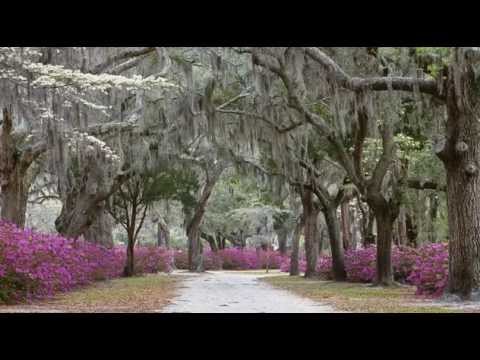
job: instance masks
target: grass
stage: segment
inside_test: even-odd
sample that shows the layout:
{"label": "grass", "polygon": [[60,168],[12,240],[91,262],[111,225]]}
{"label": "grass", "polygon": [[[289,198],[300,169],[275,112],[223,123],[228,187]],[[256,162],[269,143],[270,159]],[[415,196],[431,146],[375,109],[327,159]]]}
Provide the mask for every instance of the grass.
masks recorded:
{"label": "grass", "polygon": [[312,280],[301,277],[293,277],[285,275],[283,276],[265,277],[260,280],[266,282],[276,287],[291,291],[301,296],[309,298],[313,300],[331,305],[340,311],[367,313],[456,313],[464,311],[445,307],[431,305],[428,301],[420,299],[414,295],[414,288],[410,286],[396,286],[391,288],[373,287],[369,284],[351,283],[344,283],[329,281]]}
{"label": "grass", "polygon": [[140,277],[122,278],[100,282],[94,284],[88,287],[59,295],[51,300],[43,301],[28,305],[0,306],[0,312],[76,312],[85,313],[126,312],[130,313],[145,312],[156,312],[166,305],[170,299],[174,296],[178,281],[178,277],[173,275],[161,274],[151,274]]}

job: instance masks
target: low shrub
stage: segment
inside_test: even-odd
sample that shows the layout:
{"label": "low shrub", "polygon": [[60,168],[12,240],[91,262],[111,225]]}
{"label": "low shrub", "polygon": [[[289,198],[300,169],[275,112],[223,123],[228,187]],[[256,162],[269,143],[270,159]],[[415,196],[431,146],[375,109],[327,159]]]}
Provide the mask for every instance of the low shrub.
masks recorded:
{"label": "low shrub", "polygon": [[[321,255],[317,260],[317,267],[316,269],[320,277],[326,279],[324,280],[329,280],[333,279],[332,266],[331,259],[329,256]],[[281,258],[281,263],[279,269],[283,272],[289,272],[290,270],[291,258],[288,256]],[[299,260],[299,272],[306,272],[306,260],[303,253]]]}
{"label": "low shrub", "polygon": [[[448,244],[444,243],[438,243],[425,245],[417,249],[408,247],[398,247],[394,246],[392,249],[392,264],[395,280],[401,282],[410,284],[416,286],[417,290],[416,293],[420,295],[438,296],[442,294],[446,286],[448,278]],[[370,246],[370,247],[346,251],[345,254],[345,267],[347,275],[347,279],[352,282],[360,282],[369,283],[374,281],[376,274],[376,246]],[[320,276],[328,279],[332,278],[331,266],[331,257],[323,256],[318,259],[317,270]],[[289,272],[290,268],[290,258],[284,258],[281,263],[280,268],[282,272]],[[304,272],[306,268],[306,264],[303,253],[299,261],[299,271]]]}
{"label": "low shrub", "polygon": [[[109,249],[99,245],[80,240],[76,241],[58,235],[37,233],[29,229],[21,229],[10,223],[0,221],[0,302],[10,303],[47,297],[98,281],[121,276],[126,260],[126,254],[125,247],[117,247]],[[159,271],[170,271],[171,253],[158,248],[137,247],[135,253],[135,267],[138,274],[145,273],[153,273]]]}
{"label": "low shrub", "polygon": [[[284,258],[278,252],[272,251],[266,251],[262,250],[258,251],[254,248],[246,248],[242,249],[238,248],[226,248],[216,252],[209,250],[204,251],[203,256],[203,264],[205,270],[247,270],[266,269],[268,264],[268,269],[279,269]],[[185,250],[177,250],[174,252],[175,266],[178,269],[188,269],[188,252]]]}
{"label": "low shrub", "polygon": [[436,243],[422,246],[419,250],[413,267],[408,277],[408,281],[417,287],[417,295],[440,296],[447,285],[448,277],[448,243]]}

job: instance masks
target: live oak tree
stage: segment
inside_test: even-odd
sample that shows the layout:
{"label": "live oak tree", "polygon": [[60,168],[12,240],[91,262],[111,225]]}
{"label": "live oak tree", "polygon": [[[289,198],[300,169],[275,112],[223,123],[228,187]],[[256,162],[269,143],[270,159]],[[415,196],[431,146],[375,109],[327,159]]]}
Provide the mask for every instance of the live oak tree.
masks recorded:
{"label": "live oak tree", "polygon": [[222,159],[212,158],[212,149],[210,144],[201,142],[197,148],[190,154],[194,155],[189,159],[196,168],[200,178],[203,179],[202,184],[196,196],[195,206],[191,207],[184,207],[185,216],[186,232],[188,240],[188,255],[189,269],[196,272],[203,271],[203,262],[201,238],[201,228],[209,199],[215,186],[224,170],[228,167],[228,163]]}
{"label": "live oak tree", "polygon": [[[0,48],[0,81],[2,85],[1,105],[4,109],[1,141],[2,153],[0,164],[2,183],[2,218],[15,222],[20,226],[24,225],[26,196],[28,186],[25,175],[31,165],[40,155],[51,152],[50,146],[65,134],[75,128],[87,129],[91,122],[107,121],[112,115],[110,107],[117,100],[107,95],[114,95],[116,89],[121,93],[140,89],[144,90],[163,87],[166,83],[162,77],[144,79],[138,76],[128,77],[103,73],[98,75],[99,66],[106,71],[115,70],[117,64],[145,53],[139,51],[125,51],[113,48]],[[117,54],[111,58],[112,53]]]}
{"label": "live oak tree", "polygon": [[[55,222],[58,232],[68,237],[77,238],[82,235],[86,236],[87,232],[92,224],[96,223],[98,227],[105,226],[105,201],[119,188],[122,183],[128,179],[128,172],[122,171],[122,162],[119,156],[105,143],[98,139],[85,133],[74,132],[66,144],[60,144],[64,149],[55,153],[65,157],[61,159],[53,159],[57,163],[65,163],[65,167],[59,177],[58,190],[63,204],[61,212]],[[113,241],[106,241],[110,236],[103,237],[103,245],[113,246]],[[103,229],[97,229],[101,234]]]}
{"label": "live oak tree", "polygon": [[[300,48],[301,55],[317,65],[322,72],[324,81],[335,89],[343,89],[359,96],[369,96],[376,92],[387,92],[391,94],[398,91],[429,95],[432,99],[432,103],[436,102],[444,105],[447,111],[444,135],[436,144],[436,152],[445,165],[447,180],[447,192],[449,212],[450,273],[448,291],[463,298],[469,298],[472,291],[478,287],[479,260],[478,251],[478,203],[474,190],[477,185],[478,175],[477,140],[475,135],[478,127],[477,117],[476,66],[479,51],[475,48],[453,48],[450,62],[441,67],[435,78],[417,73],[397,76],[350,76],[332,58],[319,48]],[[388,121],[383,126],[383,148],[384,154],[367,185],[360,179],[365,175],[359,173],[353,161],[358,155],[358,149],[348,158],[344,152],[340,152],[339,157],[352,181],[367,198],[370,206],[375,210],[379,230],[377,272],[377,282],[387,284],[391,283],[391,265],[389,260],[391,227],[392,219],[397,211],[386,205],[386,200],[379,195],[382,180],[386,172],[392,147],[391,141],[392,129]],[[282,79],[288,93],[290,106],[296,109],[305,116],[306,121],[314,125],[319,132],[330,135],[332,144],[336,143],[330,126],[317,114],[308,108],[301,95],[302,87],[285,72],[285,62],[278,51],[242,50],[253,54],[254,62],[266,67]],[[359,106],[356,113],[361,117],[363,107]]]}
{"label": "live oak tree", "polygon": [[[360,164],[363,144],[367,135],[367,128],[371,115],[368,107],[368,99],[362,93],[351,100],[344,100],[339,94],[335,95],[336,87],[332,85],[320,89],[321,95],[326,96],[333,91],[332,106],[333,123],[323,118],[322,113],[308,107],[304,104],[303,99],[307,96],[302,66],[305,62],[302,49],[287,49],[283,52],[279,49],[254,49],[246,51],[252,54],[254,63],[267,69],[281,79],[288,96],[288,105],[299,113],[302,123],[309,123],[318,134],[324,137],[330,145],[330,156],[342,165],[353,183],[366,195],[370,205],[375,211],[380,229],[381,241],[379,241],[377,267],[378,283],[389,284],[393,280],[390,259],[390,244],[391,226],[396,216],[395,210],[391,211],[393,205],[397,200],[395,192],[388,201],[382,194],[382,184],[392,161],[394,148],[390,138],[393,133],[393,121],[387,118],[382,129],[383,147],[384,153],[378,162],[372,177],[368,183],[361,172]],[[354,154],[350,153],[349,146],[347,146],[348,136],[345,117],[351,111],[358,121],[353,128],[351,136],[354,147]],[[348,108],[351,101],[354,105],[353,111]],[[311,101],[318,102],[318,98],[312,97]],[[394,203],[388,204],[391,199]]]}
{"label": "live oak tree", "polygon": [[3,118],[1,126],[0,143],[0,174],[1,200],[1,218],[12,222],[22,227],[25,225],[25,215],[28,197],[28,193],[31,180],[27,175],[31,165],[44,151],[44,146],[40,145],[26,144],[19,149],[18,145],[20,135],[14,133],[13,126],[13,113],[11,108],[3,108]]}

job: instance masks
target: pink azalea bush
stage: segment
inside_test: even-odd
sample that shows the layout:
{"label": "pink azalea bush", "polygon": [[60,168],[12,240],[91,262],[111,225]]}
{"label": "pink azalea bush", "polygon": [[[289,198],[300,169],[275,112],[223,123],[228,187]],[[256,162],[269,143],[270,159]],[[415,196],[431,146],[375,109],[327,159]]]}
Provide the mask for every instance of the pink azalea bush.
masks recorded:
{"label": "pink azalea bush", "polygon": [[321,277],[327,280],[332,280],[333,278],[332,265],[332,261],[331,257],[327,256],[320,256],[317,260],[317,265],[316,269],[320,277]]}
{"label": "pink azalea bush", "polygon": [[[203,265],[205,270],[218,270],[222,269],[222,260],[220,256],[214,252],[210,250],[206,250],[203,254]],[[173,252],[174,260],[174,265],[176,269],[184,270],[188,270],[188,250],[178,249]]]}
{"label": "pink azalea bush", "polygon": [[[280,269],[283,259],[288,256],[282,256],[279,252],[275,251],[267,250],[268,251],[261,250],[258,252],[257,263],[255,269],[266,269],[268,265],[269,270],[270,269]],[[256,250],[252,250],[255,251],[256,254]]]}
{"label": "pink azalea bush", "polygon": [[[220,255],[210,250],[207,250],[204,254],[203,265],[206,271],[207,270],[218,270],[222,269],[222,259]],[[188,267],[188,262],[187,265]]]}
{"label": "pink azalea bush", "polygon": [[[37,233],[29,229],[21,229],[10,223],[0,222],[0,303],[14,303],[19,301],[50,297],[57,293],[66,291],[98,281],[121,276],[126,258],[126,252],[124,247],[117,247],[110,249],[84,241],[75,241],[58,235]],[[138,273],[164,271],[170,271],[171,255],[165,250],[153,248],[136,247],[135,266]]]}
{"label": "pink azalea bush", "polygon": [[175,268],[182,270],[187,270],[188,268],[188,254],[187,250],[177,249],[173,251],[174,260],[174,264]]}
{"label": "pink azalea bush", "polygon": [[416,286],[418,295],[423,295],[440,296],[447,285],[448,277],[448,243],[436,243],[422,246],[416,259],[411,272],[408,278],[408,282]]}
{"label": "pink azalea bush", "polygon": [[[135,270],[135,274],[166,272],[172,272],[173,252],[156,246],[136,246],[134,254]],[[125,247],[116,247],[115,250],[121,254],[118,255],[124,259],[124,264],[126,260],[126,251]]]}
{"label": "pink azalea bush", "polygon": [[394,276],[395,280],[405,283],[410,283],[408,278],[411,273],[419,255],[422,251],[422,249],[417,249],[410,247],[393,247],[392,252],[392,263],[394,272]]}
{"label": "pink azalea bush", "polygon": [[[246,249],[228,248],[219,251],[222,261],[222,268],[225,270],[246,270],[261,269],[260,260],[255,249]],[[266,258],[264,255],[264,261]]]}
{"label": "pink azalea bush", "polygon": [[373,246],[355,250],[349,250],[345,252],[345,268],[347,275],[347,280],[354,282],[371,282],[375,278],[376,270],[376,248]]}
{"label": "pink azalea bush", "polygon": [[[279,269],[281,265],[283,258],[278,252],[261,250],[257,252],[256,248],[246,248],[242,249],[238,248],[226,248],[216,252],[209,250],[205,250],[203,254],[203,264],[205,270],[217,270],[221,269],[226,270],[247,270],[264,269],[268,266],[269,269]],[[188,252],[185,250],[176,250],[174,254],[175,266],[178,269],[188,269]]]}
{"label": "pink azalea bush", "polygon": [[[333,279],[332,266],[332,262],[331,257],[323,255],[318,257],[317,261],[317,265],[316,269],[320,277],[326,279],[324,280],[329,280]],[[290,272],[290,264],[291,260],[290,257],[284,257],[281,262],[279,269],[283,272]],[[299,259],[299,272],[306,272],[306,260],[303,253]]]}
{"label": "pink azalea bush", "polygon": [[[436,244],[427,244],[417,249],[406,247],[398,247],[394,246],[392,249],[392,264],[395,280],[413,285],[417,287],[417,294],[424,295],[438,296],[443,293],[447,283],[448,275],[448,246],[445,242]],[[368,283],[374,281],[376,274],[376,246],[370,246],[370,247],[346,251],[345,254],[345,266],[348,280],[352,282],[361,282]],[[320,276],[328,279],[332,278],[331,265],[331,258],[327,256],[323,256],[318,259],[317,266],[317,270]],[[280,268],[282,272],[289,272],[290,268],[290,258],[283,258]],[[304,272],[306,268],[306,262],[303,256],[299,260],[299,271]]]}
{"label": "pink azalea bush", "polygon": [[[123,245],[110,249],[84,241],[75,241],[58,235],[37,233],[29,229],[20,229],[12,224],[0,221],[0,303],[10,303],[47,297],[98,281],[121,276],[126,259],[126,250]],[[424,245],[418,249],[403,247],[392,247],[392,261],[395,279],[415,285],[417,289],[417,294],[437,296],[441,294],[446,286],[448,278],[448,247],[446,243]],[[246,270],[270,268],[288,272],[290,265],[289,255],[282,257],[278,252],[258,250],[253,248],[229,248],[214,252],[208,249],[204,253],[204,266],[206,270]],[[137,246],[135,252],[135,270],[137,274],[145,273],[168,272],[172,270],[173,262],[178,269],[188,269],[188,252],[183,250],[170,251],[156,247]],[[345,264],[348,280],[354,282],[370,282],[374,280],[376,269],[376,248],[372,246],[367,248],[347,251],[345,255]],[[332,279],[332,269],[331,257],[322,256],[318,258],[317,269],[322,278]],[[299,269],[304,273],[306,266],[305,258],[299,258]]]}

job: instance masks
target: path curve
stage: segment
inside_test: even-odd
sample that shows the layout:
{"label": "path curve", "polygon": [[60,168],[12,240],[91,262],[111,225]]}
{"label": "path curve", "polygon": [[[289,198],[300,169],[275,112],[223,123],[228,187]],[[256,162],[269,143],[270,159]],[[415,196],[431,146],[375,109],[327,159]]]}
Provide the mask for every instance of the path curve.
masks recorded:
{"label": "path curve", "polygon": [[215,271],[192,275],[183,273],[186,277],[180,288],[179,294],[176,298],[172,299],[170,304],[163,308],[161,312],[168,313],[330,313],[337,312],[334,308],[274,287],[259,280],[259,278],[267,275],[222,271]]}

